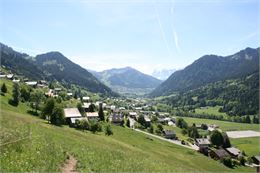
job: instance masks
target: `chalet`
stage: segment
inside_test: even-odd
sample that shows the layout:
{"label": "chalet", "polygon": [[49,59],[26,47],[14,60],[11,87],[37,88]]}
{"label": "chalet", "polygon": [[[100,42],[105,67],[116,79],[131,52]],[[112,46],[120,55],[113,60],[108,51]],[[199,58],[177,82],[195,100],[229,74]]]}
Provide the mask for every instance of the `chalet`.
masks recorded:
{"label": "chalet", "polygon": [[124,116],[120,113],[111,113],[110,118],[110,120],[113,124],[120,125],[124,123]]}
{"label": "chalet", "polygon": [[98,120],[99,118],[98,112],[87,112],[86,115],[89,121],[90,120]]}
{"label": "chalet", "polygon": [[119,107],[119,110],[125,110],[125,107]]}
{"label": "chalet", "polygon": [[241,153],[241,151],[239,149],[232,147],[228,148],[225,148],[225,149],[231,156],[231,157],[235,158],[239,158],[238,157]]}
{"label": "chalet", "polygon": [[69,123],[72,121],[69,119],[73,118],[77,118],[82,117],[78,109],[76,108],[65,108],[64,111],[65,118],[67,123]]}
{"label": "chalet", "polygon": [[61,91],[62,91],[62,88],[54,88],[54,91],[55,95]]}
{"label": "chalet", "polygon": [[115,105],[111,105],[110,108],[110,109],[114,111],[116,108],[116,106]]}
{"label": "chalet", "polygon": [[6,78],[12,80],[14,76],[14,74],[10,74],[6,75]]}
{"label": "chalet", "polygon": [[209,147],[211,143],[210,143],[209,139],[205,138],[196,138],[195,140],[195,144],[199,147],[199,151],[202,152],[206,152],[204,151],[208,152],[208,147]]}
{"label": "chalet", "polygon": [[36,87],[37,85],[37,81],[29,81],[24,83],[29,86]]}
{"label": "chalet", "polygon": [[163,135],[164,133],[165,138],[170,139],[175,139],[176,137],[176,133],[174,131],[170,130],[163,130]]}
{"label": "chalet", "polygon": [[0,74],[0,78],[6,78],[6,75],[4,74]]}
{"label": "chalet", "polygon": [[226,157],[230,157],[229,153],[223,149],[219,149],[215,150],[210,150],[209,154],[211,158],[213,158],[217,160],[218,160],[222,159]]}
{"label": "chalet", "polygon": [[20,79],[13,79],[14,84],[15,83],[19,83],[20,81]]}
{"label": "chalet", "polygon": [[174,126],[176,124],[174,122],[170,121],[168,123],[169,126]]}

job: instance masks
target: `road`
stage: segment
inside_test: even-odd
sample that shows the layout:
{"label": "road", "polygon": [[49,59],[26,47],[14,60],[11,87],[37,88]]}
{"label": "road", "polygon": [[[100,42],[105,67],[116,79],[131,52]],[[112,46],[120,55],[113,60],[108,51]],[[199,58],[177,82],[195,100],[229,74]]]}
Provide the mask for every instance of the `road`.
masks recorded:
{"label": "road", "polygon": [[159,136],[146,132],[143,131],[138,129],[132,129],[138,132],[143,133],[145,134],[161,140],[169,142],[183,147],[198,151],[199,149],[196,145],[192,145],[190,146],[181,144],[181,141],[175,140],[167,139],[163,137]]}

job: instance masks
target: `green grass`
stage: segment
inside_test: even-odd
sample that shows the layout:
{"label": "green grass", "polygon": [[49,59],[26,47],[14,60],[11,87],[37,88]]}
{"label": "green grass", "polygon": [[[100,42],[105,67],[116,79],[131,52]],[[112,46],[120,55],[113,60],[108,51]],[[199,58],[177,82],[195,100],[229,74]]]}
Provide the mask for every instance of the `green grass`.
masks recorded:
{"label": "green grass", "polygon": [[[89,132],[83,132],[67,127],[69,126],[58,127],[49,124],[45,121],[26,113],[27,105],[21,103],[18,107],[14,107],[8,104],[9,93],[5,96],[0,96],[1,100],[0,120],[1,124],[0,133],[1,138],[5,138],[5,142],[10,142],[28,136],[28,138],[21,141],[6,145],[2,145],[0,149],[0,162],[1,167],[0,172],[55,172],[60,171],[60,167],[66,158],[68,154],[72,154],[78,161],[77,169],[81,172],[253,172],[256,170],[245,167],[238,167],[234,169],[229,169],[222,164],[194,151],[163,141],[151,137],[147,138],[145,134],[139,133],[130,129],[111,125],[114,133],[114,136],[105,136],[103,132],[97,134],[93,134]],[[15,136],[9,139],[5,134],[9,132]]]}
{"label": "green grass", "polygon": [[217,111],[222,107],[220,106],[216,106],[214,107],[208,107],[204,109],[198,108],[195,109],[195,113],[201,114],[205,113],[206,114],[213,115],[217,115],[221,116],[221,114],[224,118],[225,117],[228,115],[225,113]]}
{"label": "green grass", "polygon": [[232,145],[240,149],[240,150],[244,150],[248,156],[253,156],[259,154],[260,154],[260,138],[258,137],[249,137],[251,138],[247,138],[231,139],[231,141]]}

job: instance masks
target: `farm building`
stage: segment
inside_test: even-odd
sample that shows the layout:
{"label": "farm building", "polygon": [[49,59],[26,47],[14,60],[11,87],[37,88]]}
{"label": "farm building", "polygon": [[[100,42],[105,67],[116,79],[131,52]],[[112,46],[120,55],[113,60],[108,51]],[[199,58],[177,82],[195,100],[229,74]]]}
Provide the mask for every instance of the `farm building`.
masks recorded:
{"label": "farm building", "polygon": [[76,108],[65,108],[64,111],[65,119],[67,123],[70,123],[71,122],[71,118],[77,118],[82,117],[78,109]]}
{"label": "farm building", "polygon": [[123,123],[124,123],[124,118],[122,114],[120,113],[111,113],[110,118],[110,120],[113,124],[120,125]]}

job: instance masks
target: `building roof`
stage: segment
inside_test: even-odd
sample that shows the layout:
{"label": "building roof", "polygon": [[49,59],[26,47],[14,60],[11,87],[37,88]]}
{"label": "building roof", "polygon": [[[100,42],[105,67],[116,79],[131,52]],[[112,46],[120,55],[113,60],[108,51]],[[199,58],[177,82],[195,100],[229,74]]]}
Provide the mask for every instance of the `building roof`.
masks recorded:
{"label": "building roof", "polygon": [[87,112],[87,117],[98,117],[98,115],[99,117],[98,112]]}
{"label": "building roof", "polygon": [[89,100],[91,98],[87,96],[85,96],[81,98],[84,100]]}
{"label": "building roof", "polygon": [[217,150],[211,150],[220,158],[228,157],[231,156],[227,153],[229,152],[227,152],[223,149],[219,149]]}
{"label": "building roof", "polygon": [[146,122],[151,122],[151,119],[149,117],[145,116],[144,118]]}
{"label": "building roof", "polygon": [[129,112],[129,115],[134,116],[138,115],[137,114],[136,112]]}
{"label": "building roof", "polygon": [[233,155],[238,156],[239,155],[241,151],[239,149],[232,147],[228,148],[226,148],[226,151]]}
{"label": "building roof", "polygon": [[165,135],[175,135],[175,132],[172,130],[165,130],[163,131]]}
{"label": "building roof", "polygon": [[81,117],[81,115],[78,109],[76,108],[65,108],[64,110],[65,118],[72,118]]}
{"label": "building roof", "polygon": [[82,121],[80,120],[88,120],[87,117],[80,117],[78,118],[70,118],[71,122],[71,123],[75,124],[76,120]]}
{"label": "building roof", "polygon": [[68,96],[72,96],[74,94],[72,93],[67,93]]}
{"label": "building roof", "polygon": [[209,140],[206,138],[196,138],[195,141],[200,145],[210,145],[211,144]]}
{"label": "building roof", "polygon": [[114,113],[113,115],[112,113],[111,120],[111,121],[115,123],[118,122],[122,122],[123,120],[123,115],[121,114]]}
{"label": "building roof", "polygon": [[11,78],[15,75],[11,74],[6,75],[7,78]]}
{"label": "building roof", "polygon": [[37,81],[29,81],[24,83],[26,83],[26,85],[34,86],[32,85],[37,85]]}
{"label": "building roof", "polygon": [[259,162],[260,162],[260,155],[257,155],[255,156],[252,157]]}

